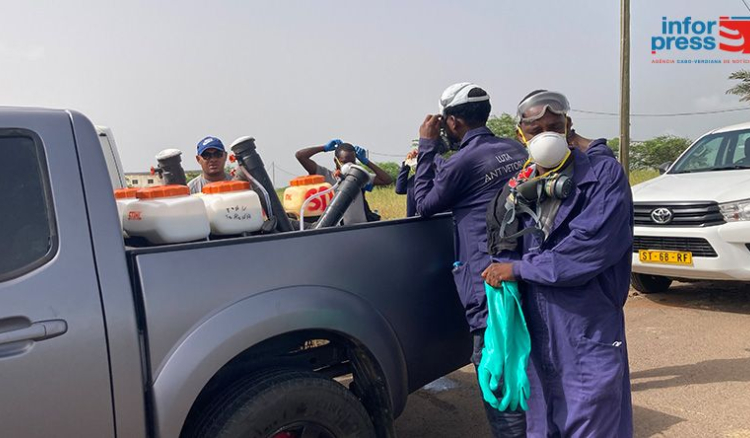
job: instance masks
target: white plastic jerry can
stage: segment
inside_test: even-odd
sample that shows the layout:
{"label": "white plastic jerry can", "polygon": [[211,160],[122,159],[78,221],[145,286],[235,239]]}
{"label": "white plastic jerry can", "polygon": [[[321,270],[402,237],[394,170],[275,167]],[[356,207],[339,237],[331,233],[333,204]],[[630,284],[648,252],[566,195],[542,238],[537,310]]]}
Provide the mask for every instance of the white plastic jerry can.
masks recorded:
{"label": "white plastic jerry can", "polygon": [[136,194],[138,201],[126,205],[124,220],[124,229],[131,236],[139,236],[154,244],[180,243],[206,239],[211,231],[204,203],[200,198],[190,196],[189,187],[182,185],[167,185],[139,189]]}
{"label": "white plastic jerry can", "polygon": [[202,188],[203,196],[200,198],[205,204],[212,234],[219,235],[233,235],[260,230],[264,221],[262,206],[258,195],[250,189],[250,184],[245,181],[222,181],[208,184]]}

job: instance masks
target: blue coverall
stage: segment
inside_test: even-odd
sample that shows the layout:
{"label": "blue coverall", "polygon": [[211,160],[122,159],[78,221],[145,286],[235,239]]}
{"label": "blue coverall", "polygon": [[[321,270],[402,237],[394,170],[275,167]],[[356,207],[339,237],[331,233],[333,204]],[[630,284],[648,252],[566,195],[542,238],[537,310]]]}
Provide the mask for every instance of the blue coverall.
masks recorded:
{"label": "blue coverall", "polygon": [[396,180],[395,187],[395,193],[401,195],[406,195],[406,217],[412,217],[416,215],[416,209],[413,190],[414,184],[414,176],[409,176],[411,169],[411,167],[403,163]]}
{"label": "blue coverall", "polygon": [[[476,367],[481,359],[483,340],[483,332],[486,326],[487,310],[484,282],[480,274],[492,262],[487,250],[486,223],[487,204],[512,176],[518,172],[527,158],[526,148],[514,140],[496,137],[486,126],[468,131],[463,138],[458,152],[435,168],[434,164],[440,140],[420,139],[417,169],[414,190],[417,213],[424,217],[446,211],[452,211],[454,223],[454,246],[456,264],[453,270],[454,280],[465,311],[467,320],[474,337],[474,352],[472,360]],[[514,437],[523,436],[525,419],[524,412],[501,412],[484,403],[491,430],[494,436]]]}
{"label": "blue coverall", "polygon": [[[547,240],[540,245],[533,235],[524,236],[521,260],[513,262],[513,275],[522,282],[524,311],[531,337],[532,348],[529,369],[531,393],[527,415],[528,437],[631,437],[633,432],[628,360],[623,308],[628,295],[631,266],[633,234],[633,207],[630,187],[622,167],[598,139],[585,153],[573,149],[575,190],[561,204]],[[530,226],[529,219],[524,218],[525,226]]]}

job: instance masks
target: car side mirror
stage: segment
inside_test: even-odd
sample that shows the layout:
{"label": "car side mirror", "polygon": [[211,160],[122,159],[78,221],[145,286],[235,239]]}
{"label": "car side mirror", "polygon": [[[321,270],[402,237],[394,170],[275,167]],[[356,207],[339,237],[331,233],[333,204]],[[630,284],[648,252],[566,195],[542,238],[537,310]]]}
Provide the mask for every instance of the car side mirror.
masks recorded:
{"label": "car side mirror", "polygon": [[659,174],[661,175],[667,172],[673,163],[674,162],[666,162],[664,163],[663,163],[659,166],[658,167]]}

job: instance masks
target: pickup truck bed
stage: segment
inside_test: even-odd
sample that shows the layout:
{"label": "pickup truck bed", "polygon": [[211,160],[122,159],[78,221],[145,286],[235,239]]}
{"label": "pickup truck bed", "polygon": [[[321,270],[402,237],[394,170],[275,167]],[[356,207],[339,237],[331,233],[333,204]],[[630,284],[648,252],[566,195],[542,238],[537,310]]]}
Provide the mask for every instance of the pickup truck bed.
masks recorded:
{"label": "pickup truck bed", "polygon": [[[393,420],[403,409],[409,392],[467,363],[472,345],[450,272],[453,251],[451,215],[174,245],[134,248],[125,246],[112,190],[121,180],[116,158],[113,140],[102,144],[92,123],[78,112],[61,110],[0,108],[0,150],[13,159],[0,160],[0,204],[6,209],[0,217],[0,246],[5,251],[0,264],[0,387],[0,421],[3,437],[189,437],[242,436],[217,432],[231,403],[239,417],[250,411],[237,408],[241,396],[260,407],[253,392],[265,384],[285,408],[302,404],[284,392],[293,385],[313,398],[305,406],[331,413],[327,403],[338,403],[346,423],[349,414],[361,413],[357,436],[390,436]],[[292,423],[259,436],[286,435]],[[329,393],[310,393],[310,388],[325,388]],[[287,386],[267,386],[285,381]]]}
{"label": "pickup truck bed", "polygon": [[[147,348],[148,358],[148,380],[158,417],[158,429],[161,436],[171,436],[178,432],[172,425],[178,425],[206,383],[239,352],[290,333],[296,333],[310,339],[327,339],[329,335],[341,336],[366,348],[381,368],[396,416],[403,410],[407,394],[429,382],[467,363],[470,354],[468,332],[449,270],[452,262],[452,241],[435,236],[451,236],[451,221],[449,216],[424,220],[412,219],[362,225],[351,227],[128,250]],[[242,357],[253,356],[251,350]]]}

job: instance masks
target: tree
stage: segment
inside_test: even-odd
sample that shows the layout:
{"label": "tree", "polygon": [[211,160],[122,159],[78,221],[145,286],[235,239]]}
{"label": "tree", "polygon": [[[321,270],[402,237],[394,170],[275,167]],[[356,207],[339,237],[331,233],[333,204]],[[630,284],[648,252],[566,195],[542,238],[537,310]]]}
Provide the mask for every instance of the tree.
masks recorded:
{"label": "tree", "polygon": [[392,179],[395,184],[396,180],[401,167],[400,164],[393,162],[385,162],[381,163],[376,164],[387,173]]}
{"label": "tree", "polygon": [[201,175],[202,172],[200,171],[185,171],[186,179],[188,181],[189,181],[195,178],[200,175]]}
{"label": "tree", "polygon": [[516,138],[516,128],[517,124],[512,116],[506,113],[502,113],[499,117],[492,115],[487,122],[487,127],[496,135],[500,137]]}
{"label": "tree", "polygon": [[616,137],[611,139],[607,141],[607,145],[612,151],[617,159],[619,160],[619,147],[620,143],[619,142],[619,138]]}
{"label": "tree", "polygon": [[740,97],[740,101],[746,102],[750,100],[750,71],[746,70],[740,70],[730,74],[729,79],[732,80],[740,80],[741,82],[733,86],[733,87],[726,91],[726,94],[730,94],[735,95]]}
{"label": "tree", "polygon": [[656,168],[666,162],[672,162],[676,160],[680,154],[686,150],[693,141],[687,138],[668,135],[664,135],[642,142],[636,142],[631,145],[631,161],[633,169]]}
{"label": "tree", "polygon": [[[692,143],[691,139],[669,135],[664,135],[646,141],[638,142],[631,142],[629,150],[631,169],[641,169],[656,168],[666,162],[673,162]],[[606,143],[614,153],[615,157],[619,157],[619,138],[613,138]]]}

